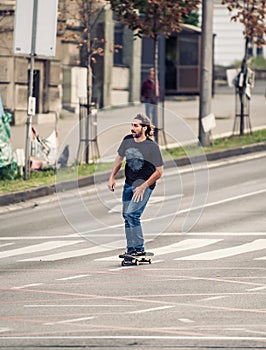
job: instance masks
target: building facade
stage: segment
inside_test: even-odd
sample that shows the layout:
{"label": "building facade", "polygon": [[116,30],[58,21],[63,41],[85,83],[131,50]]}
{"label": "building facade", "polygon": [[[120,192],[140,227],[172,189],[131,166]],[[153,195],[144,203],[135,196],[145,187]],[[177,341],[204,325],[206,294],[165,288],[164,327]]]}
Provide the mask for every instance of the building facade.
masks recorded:
{"label": "building facade", "polygon": [[[81,22],[80,6],[82,2],[77,1],[59,0],[58,13],[59,17],[58,22],[56,53],[55,57],[35,57],[33,95],[36,99],[36,111],[35,122],[53,120],[55,112],[60,112],[62,107],[78,113],[80,100],[88,97],[84,95],[89,80],[89,100],[97,103],[99,108],[125,104],[130,102],[139,101],[141,57],[141,40],[134,40],[132,32],[116,23],[111,10],[104,1],[97,1],[97,8],[91,8],[93,26],[91,30],[90,42],[91,46],[87,59],[91,64],[84,65],[82,61],[82,52],[80,42],[80,34],[84,32],[84,27]],[[11,112],[13,119],[13,125],[24,124],[27,119],[30,60],[28,55],[13,55],[14,22],[16,5],[16,0],[0,0],[0,92],[5,110]],[[93,47],[97,40],[101,43]]]}
{"label": "building facade", "polygon": [[[244,29],[242,24],[238,22],[233,22],[231,19],[231,15],[228,10],[226,6],[221,4],[221,0],[214,0],[213,27],[213,31],[215,35],[215,44],[214,59],[215,65],[225,66],[229,66],[236,61],[241,61],[244,56],[245,43],[243,33]],[[253,52],[252,52],[255,57],[258,53],[266,57],[265,45],[261,50],[257,50],[256,46],[252,48]]]}
{"label": "building facade", "polygon": [[[86,98],[96,103],[99,108],[128,104],[134,102],[139,102],[141,83],[146,76],[149,68],[153,65],[151,58],[151,45],[148,39],[135,39],[132,32],[116,21],[110,8],[104,0],[77,1],[65,0],[58,0],[58,27],[56,53],[55,57],[36,57],[34,69],[34,95],[36,99],[36,119],[47,121],[54,117],[54,112],[59,112],[64,108],[78,113],[80,100]],[[14,17],[16,8],[16,0],[0,0],[0,92],[5,109],[13,114],[13,124],[22,124],[26,122],[27,113],[30,60],[27,56],[13,54]],[[162,91],[167,94],[184,93],[199,93],[199,72],[201,35],[200,30],[193,28],[188,28],[180,35],[173,34],[169,39],[160,39],[160,60],[159,75]],[[236,60],[242,60],[244,53],[243,27],[240,23],[231,22],[228,10],[219,0],[214,0],[213,30],[215,35],[214,56],[214,65],[228,66]],[[82,7],[85,3],[91,7],[89,12],[91,25],[86,29],[82,20]],[[84,44],[88,38],[83,34],[90,32],[89,43],[89,51]],[[88,53],[87,62],[84,58],[84,51]],[[88,80],[89,94],[86,94]]]}

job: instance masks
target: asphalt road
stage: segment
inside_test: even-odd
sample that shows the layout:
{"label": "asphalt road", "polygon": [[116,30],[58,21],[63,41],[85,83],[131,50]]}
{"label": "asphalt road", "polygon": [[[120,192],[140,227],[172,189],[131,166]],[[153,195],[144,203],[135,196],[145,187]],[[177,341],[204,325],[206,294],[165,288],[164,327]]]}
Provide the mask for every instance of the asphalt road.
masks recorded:
{"label": "asphalt road", "polygon": [[208,169],[201,165],[165,171],[164,177],[157,186],[143,220],[147,241],[147,249],[156,253],[152,264],[128,267],[122,267],[117,255],[125,248],[120,210],[121,181],[114,193],[108,192],[105,184],[99,183],[93,188],[80,189],[1,209],[0,262],[1,277],[0,298],[0,349],[80,349],[220,349],[266,349],[266,312],[265,305],[266,283],[266,247],[265,152],[209,164]]}

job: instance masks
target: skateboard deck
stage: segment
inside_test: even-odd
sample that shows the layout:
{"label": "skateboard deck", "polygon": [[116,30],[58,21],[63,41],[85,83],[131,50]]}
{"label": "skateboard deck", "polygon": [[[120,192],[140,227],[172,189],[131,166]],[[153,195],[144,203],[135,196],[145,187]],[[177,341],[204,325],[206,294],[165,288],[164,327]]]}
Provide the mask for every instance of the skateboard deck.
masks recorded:
{"label": "skateboard deck", "polygon": [[121,263],[122,266],[133,265],[138,265],[141,263],[147,263],[151,264],[152,260],[152,258],[150,257],[154,256],[154,253],[150,252],[145,252],[145,254],[143,255],[137,255],[123,254],[119,255],[119,258],[123,259]]}

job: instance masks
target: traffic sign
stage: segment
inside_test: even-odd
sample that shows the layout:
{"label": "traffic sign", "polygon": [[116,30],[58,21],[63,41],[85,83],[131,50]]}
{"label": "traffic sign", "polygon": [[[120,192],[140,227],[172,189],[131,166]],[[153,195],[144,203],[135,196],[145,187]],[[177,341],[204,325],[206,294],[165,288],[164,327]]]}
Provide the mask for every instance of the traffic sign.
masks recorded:
{"label": "traffic sign", "polygon": [[[16,0],[15,24],[14,35],[14,54],[30,54],[46,56],[55,56],[56,42],[57,18],[57,14],[58,0]],[[35,41],[35,45],[31,46],[34,39]],[[34,51],[32,54],[32,48],[34,46]],[[35,19],[34,11],[37,15]]]}

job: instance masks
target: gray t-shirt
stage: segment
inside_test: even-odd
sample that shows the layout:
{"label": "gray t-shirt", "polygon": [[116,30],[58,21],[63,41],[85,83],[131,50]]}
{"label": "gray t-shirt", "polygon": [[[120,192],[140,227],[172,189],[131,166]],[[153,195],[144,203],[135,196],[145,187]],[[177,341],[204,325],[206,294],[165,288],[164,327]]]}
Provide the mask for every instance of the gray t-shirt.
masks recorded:
{"label": "gray t-shirt", "polygon": [[[118,150],[118,154],[122,157],[126,157],[126,164],[125,168],[126,184],[132,185],[136,187],[147,180],[154,172],[156,167],[162,166],[163,162],[161,154],[159,147],[153,140],[148,137],[144,141],[140,142],[135,141],[132,135],[127,135],[123,140]],[[155,183],[149,187],[152,189],[155,187]]]}

